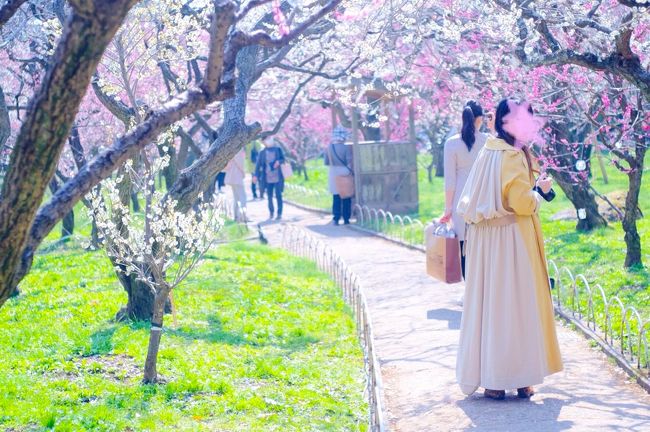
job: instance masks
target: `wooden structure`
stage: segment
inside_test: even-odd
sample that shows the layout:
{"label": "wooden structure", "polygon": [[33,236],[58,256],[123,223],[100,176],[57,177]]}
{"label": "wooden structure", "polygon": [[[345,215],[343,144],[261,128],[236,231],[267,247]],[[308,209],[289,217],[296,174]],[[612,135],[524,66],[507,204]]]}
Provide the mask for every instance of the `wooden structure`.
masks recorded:
{"label": "wooden structure", "polygon": [[[389,115],[385,126],[384,139],[373,141],[363,141],[359,128],[360,119],[356,109],[351,110],[351,121],[356,195],[355,199],[357,204],[371,208],[380,209],[397,214],[410,214],[417,213],[419,204],[418,187],[417,156],[414,121],[414,112],[412,104],[409,108],[409,139],[405,141],[390,141],[390,126]],[[386,104],[395,99],[384,89],[366,91],[361,97],[365,97],[370,100],[377,101],[386,109]]]}

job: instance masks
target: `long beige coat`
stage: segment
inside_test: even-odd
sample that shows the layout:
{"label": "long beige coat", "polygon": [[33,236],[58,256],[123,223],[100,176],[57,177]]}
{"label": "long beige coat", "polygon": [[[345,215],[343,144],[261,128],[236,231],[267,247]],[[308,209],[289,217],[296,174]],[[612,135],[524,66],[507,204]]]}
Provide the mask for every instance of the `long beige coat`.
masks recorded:
{"label": "long beige coat", "polygon": [[470,394],[480,387],[496,390],[514,389],[542,383],[544,377],[562,370],[562,363],[557,340],[542,234],[537,211],[540,199],[537,193],[532,191],[534,180],[523,153],[500,139],[490,138],[480,153],[468,178],[457,209],[467,222],[466,287],[457,361],[457,379],[463,393]]}

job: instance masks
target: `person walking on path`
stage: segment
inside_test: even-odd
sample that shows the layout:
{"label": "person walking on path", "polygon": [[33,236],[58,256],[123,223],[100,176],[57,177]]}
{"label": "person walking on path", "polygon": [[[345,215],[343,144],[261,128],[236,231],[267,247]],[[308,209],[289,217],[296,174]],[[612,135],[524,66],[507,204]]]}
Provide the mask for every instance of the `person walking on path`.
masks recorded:
{"label": "person walking on path", "polygon": [[557,338],[541,228],[537,212],[540,202],[540,195],[534,191],[535,186],[546,194],[551,188],[552,180],[544,175],[534,180],[533,161],[528,149],[520,144],[511,133],[520,132],[524,122],[533,120],[532,112],[522,116],[522,106],[511,100],[504,100],[498,106],[495,119],[496,138],[489,138],[469,175],[457,209],[467,224],[467,265],[466,284],[456,368],[457,380],[464,394],[472,394],[479,386],[484,388],[486,397],[500,399],[505,398],[505,390],[516,388],[519,397],[526,398],[535,393],[532,386],[543,382],[544,377],[560,371],[563,367]]}
{"label": "person walking on path", "polygon": [[274,193],[277,203],[277,215],[276,220],[282,219],[283,203],[283,199],[282,195],[284,187],[284,179],[280,168],[281,164],[285,162],[285,157],[283,151],[275,143],[271,142],[259,153],[257,161],[253,180],[261,184],[265,185],[268,201],[269,219],[273,219],[275,213],[275,209],[273,201]]}
{"label": "person walking on path", "polygon": [[[251,147],[250,155],[250,159],[254,167],[256,164],[259,152],[257,148],[257,144],[253,143]],[[257,184],[255,181],[251,181],[251,188],[253,199],[257,199],[258,198],[257,191]],[[262,199],[264,198],[263,194],[263,190],[260,186],[260,198]]]}
{"label": "person walking on path", "polygon": [[353,154],[351,146],[344,144],[350,134],[346,129],[339,125],[333,130],[330,143],[324,153],[324,163],[328,168],[328,187],[333,196],[332,211],[334,224],[338,225],[341,218],[343,218],[344,224],[349,224],[351,215],[352,203],[352,197],[342,198],[337,189],[335,179],[338,176],[353,175]]}
{"label": "person walking on path", "polygon": [[245,150],[242,148],[228,163],[224,171],[225,173],[225,183],[231,187],[233,193],[234,211],[235,220],[241,222],[247,222],[246,213],[246,206],[247,198],[244,184],[245,174],[245,169],[246,157]]}
{"label": "person walking on path", "polygon": [[444,148],[445,213],[440,217],[439,222],[444,223],[451,221],[451,225],[460,243],[461,257],[461,269],[463,277],[465,277],[465,223],[461,215],[455,210],[470,171],[480,151],[484,146],[488,136],[479,131],[483,120],[483,109],[477,102],[470,100],[465,104],[462,115],[462,126],[461,133],[454,135],[446,141]]}

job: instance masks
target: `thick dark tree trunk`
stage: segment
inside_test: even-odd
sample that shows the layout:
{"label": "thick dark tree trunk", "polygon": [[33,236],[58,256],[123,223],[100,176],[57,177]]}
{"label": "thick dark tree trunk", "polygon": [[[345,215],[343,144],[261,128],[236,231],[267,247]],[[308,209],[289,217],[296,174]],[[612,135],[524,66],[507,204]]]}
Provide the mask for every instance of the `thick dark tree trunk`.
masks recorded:
{"label": "thick dark tree trunk", "polygon": [[[544,155],[552,162],[546,171],[551,174],[573,205],[578,216],[579,209],[585,209],[585,216],[582,220],[578,217],[576,231],[589,231],[599,227],[607,226],[607,221],[599,212],[596,196],[590,188],[591,168],[590,158],[592,146],[582,145],[581,149],[575,148],[576,155],[579,150],[581,155],[577,156],[572,152],[568,152],[562,139],[571,143],[584,143],[587,129],[579,129],[570,124],[551,122],[555,137],[555,141],[549,144],[545,149]],[[585,164],[584,170],[579,171],[576,167],[578,160],[583,160]]]}
{"label": "thick dark tree trunk", "polygon": [[[51,60],[52,67],[48,70],[29,105],[28,112],[19,132],[12,152],[8,170],[2,186],[0,208],[0,306],[16,286],[15,281],[34,219],[49,183],[53,177],[70,129],[89,84],[105,49],[136,0],[117,0],[109,2],[72,2],[72,10]],[[64,216],[72,209],[67,209],[60,217]]]}
{"label": "thick dark tree trunk", "polygon": [[[576,216],[578,220],[576,230],[581,231],[590,231],[596,228],[607,226],[607,221],[599,212],[598,205],[595,199],[595,195],[587,184],[576,184],[570,181],[566,182],[561,174],[553,172],[553,175],[561,189],[562,189],[576,210]],[[578,216],[578,209],[585,209],[585,218],[581,220]]]}
{"label": "thick dark tree trunk", "polygon": [[625,211],[622,224],[625,233],[624,238],[626,245],[626,249],[625,267],[629,268],[642,266],[642,260],[641,239],[637,227],[636,221],[639,215],[639,198],[642,182],[644,159],[647,149],[645,142],[645,137],[640,136],[637,143],[635,157],[636,166],[628,174],[629,187],[625,203]]}

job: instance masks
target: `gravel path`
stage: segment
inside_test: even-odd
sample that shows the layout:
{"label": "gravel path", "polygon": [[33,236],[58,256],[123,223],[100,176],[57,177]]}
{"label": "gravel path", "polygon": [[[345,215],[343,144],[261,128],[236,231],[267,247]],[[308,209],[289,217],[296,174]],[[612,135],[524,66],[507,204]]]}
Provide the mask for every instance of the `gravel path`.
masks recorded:
{"label": "gravel path", "polygon": [[[583,337],[558,322],[558,333],[566,370],[547,379],[530,401],[518,399],[511,391],[505,401],[486,400],[480,392],[466,398],[455,384],[455,361],[462,308],[458,302],[463,290],[463,284],[448,285],[438,282],[426,275],[424,254],[346,227],[332,225],[328,217],[286,205],[283,223],[299,225],[329,244],[361,278],[374,326],[376,349],[382,371],[385,413],[391,431],[445,431],[470,429],[489,431],[650,431],[650,395],[634,383],[629,382],[624,372],[612,365],[600,351],[591,347]],[[248,204],[249,217],[255,222],[262,222],[262,228],[272,245],[279,245],[282,225],[275,221],[265,221],[268,214],[264,201],[255,201]]]}

